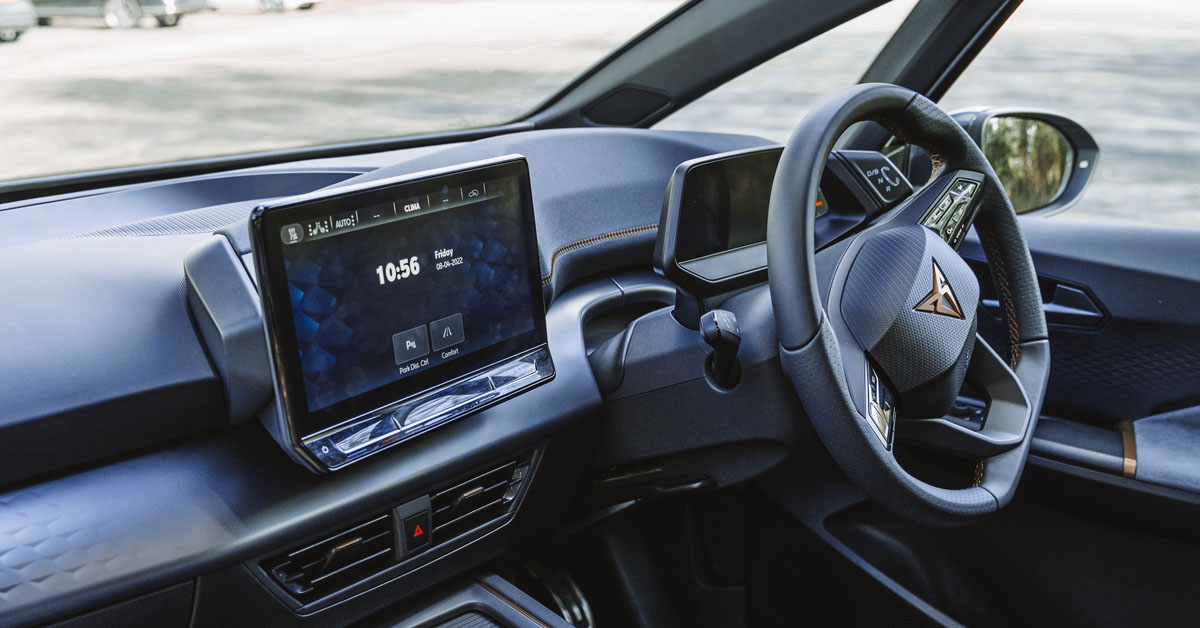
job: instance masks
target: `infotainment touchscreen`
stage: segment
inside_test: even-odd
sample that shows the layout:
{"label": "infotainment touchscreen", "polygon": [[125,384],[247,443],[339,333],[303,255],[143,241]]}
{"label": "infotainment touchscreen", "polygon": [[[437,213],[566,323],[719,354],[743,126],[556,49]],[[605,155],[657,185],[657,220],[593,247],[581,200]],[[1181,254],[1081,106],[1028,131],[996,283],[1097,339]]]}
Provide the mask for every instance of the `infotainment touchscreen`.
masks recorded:
{"label": "infotainment touchscreen", "polygon": [[258,208],[253,217],[254,251],[283,420],[301,446],[330,469],[421,430],[492,403],[551,375],[527,168],[523,158],[515,158],[302,197]]}

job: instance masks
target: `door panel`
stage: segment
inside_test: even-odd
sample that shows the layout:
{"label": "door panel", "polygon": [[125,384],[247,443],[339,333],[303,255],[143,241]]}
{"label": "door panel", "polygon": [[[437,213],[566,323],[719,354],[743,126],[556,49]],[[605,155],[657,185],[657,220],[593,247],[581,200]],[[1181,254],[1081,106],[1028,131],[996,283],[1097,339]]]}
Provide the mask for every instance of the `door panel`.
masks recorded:
{"label": "door panel", "polygon": [[[1052,369],[1043,413],[1103,427],[1153,414],[1200,404],[1200,229],[1030,218],[1021,220],[1042,285],[1044,299],[1052,305],[1047,309],[1052,357]],[[963,244],[963,256],[974,261],[985,301],[996,298],[978,240],[973,237]],[[1002,322],[985,304],[979,323],[981,333],[997,346],[1005,346]],[[1098,310],[1099,320],[1086,318],[1088,300]],[[1079,312],[1064,312],[1067,306]]]}

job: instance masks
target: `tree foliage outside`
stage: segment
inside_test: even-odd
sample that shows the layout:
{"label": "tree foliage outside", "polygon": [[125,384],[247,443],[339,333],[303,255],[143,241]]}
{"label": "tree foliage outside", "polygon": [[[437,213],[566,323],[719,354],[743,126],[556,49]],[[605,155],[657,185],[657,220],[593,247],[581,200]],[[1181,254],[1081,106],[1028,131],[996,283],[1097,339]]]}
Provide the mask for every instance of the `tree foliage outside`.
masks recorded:
{"label": "tree foliage outside", "polygon": [[983,151],[996,173],[1018,213],[1044,207],[1058,198],[1062,191],[1073,160],[1072,149],[1065,137],[1051,125],[1040,120],[1010,116],[997,116],[988,121],[983,134]]}

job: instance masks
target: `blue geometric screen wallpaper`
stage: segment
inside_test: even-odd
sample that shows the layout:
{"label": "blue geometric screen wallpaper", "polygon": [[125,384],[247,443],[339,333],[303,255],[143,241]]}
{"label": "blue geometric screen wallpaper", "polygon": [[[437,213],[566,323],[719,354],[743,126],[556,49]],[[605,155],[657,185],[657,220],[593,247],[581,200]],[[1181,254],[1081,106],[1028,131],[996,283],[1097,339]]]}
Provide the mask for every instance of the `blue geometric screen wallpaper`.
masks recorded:
{"label": "blue geometric screen wallpaper", "polygon": [[[505,193],[497,198],[283,247],[284,258],[308,411],[313,412],[502,341],[533,331],[534,326],[520,203],[515,180],[496,183]],[[393,336],[461,313],[463,340],[453,349],[428,351],[428,365],[403,374],[394,354]],[[381,284],[376,267],[417,257],[421,272]],[[438,271],[437,264],[461,258],[461,262]],[[434,251],[452,249],[452,254],[436,260]]]}

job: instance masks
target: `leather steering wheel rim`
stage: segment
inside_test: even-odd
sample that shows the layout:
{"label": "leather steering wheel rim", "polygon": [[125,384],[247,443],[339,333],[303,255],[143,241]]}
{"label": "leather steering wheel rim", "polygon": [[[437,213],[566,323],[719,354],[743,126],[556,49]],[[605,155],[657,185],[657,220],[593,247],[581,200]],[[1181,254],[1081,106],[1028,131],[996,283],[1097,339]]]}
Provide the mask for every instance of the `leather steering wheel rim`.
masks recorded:
{"label": "leather steering wheel rim", "polygon": [[[768,271],[782,364],[822,442],[852,481],[884,507],[918,522],[943,525],[958,524],[996,512],[1011,500],[1025,462],[1049,373],[1049,349],[1040,293],[1030,254],[1012,206],[994,172],[980,150],[959,125],[935,104],[912,90],[887,84],[860,84],[834,95],[813,108],[791,134],[779,163],[771,193],[768,223]],[[975,226],[986,254],[1007,327],[1007,360],[1000,360],[974,332],[975,301],[963,305],[970,308],[968,345],[964,350],[966,361],[996,359],[989,367],[1001,380],[1011,375],[1007,391],[1019,387],[1024,400],[1024,427],[1017,430],[1003,452],[985,457],[970,488],[940,488],[918,479],[900,466],[889,443],[873,431],[853,382],[859,372],[847,372],[842,353],[856,351],[855,334],[847,334],[842,306],[826,311],[830,302],[840,303],[847,284],[836,281],[825,292],[818,282],[814,234],[815,206],[824,164],[838,139],[849,126],[862,121],[879,122],[902,141],[922,147],[935,163],[930,180],[912,196],[855,237],[858,252],[890,230],[907,228],[885,237],[918,239],[928,230],[896,217],[918,215],[929,195],[921,192],[950,183],[945,178],[964,170],[981,176],[975,199]],[[938,264],[966,264],[939,238],[933,259],[935,292],[938,284]],[[854,257],[843,252],[839,263],[842,278],[853,269]],[[959,324],[956,333],[964,334],[966,322],[940,321],[935,324]],[[868,356],[858,361],[873,364],[870,350],[858,348]],[[923,358],[920,346],[913,346],[914,360]],[[905,430],[906,422],[898,419],[894,431]],[[979,348],[971,358],[970,342]],[[962,359],[956,369],[968,369]],[[902,400],[899,415],[906,411]]]}

